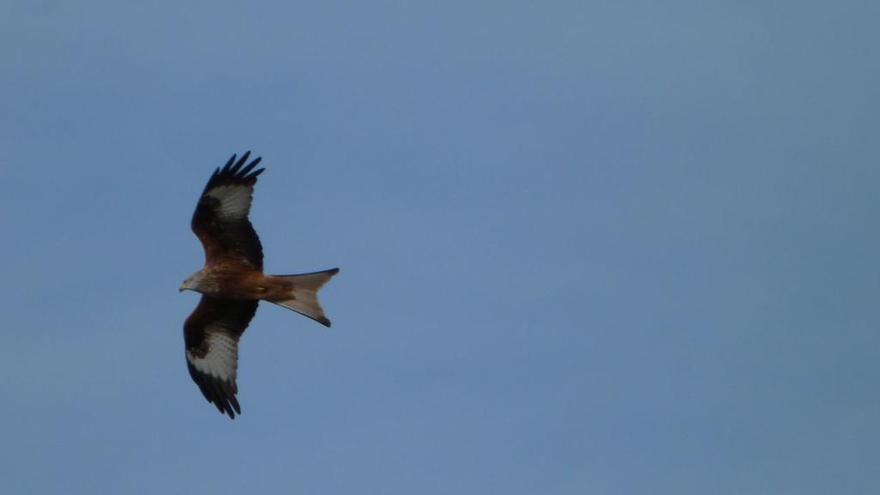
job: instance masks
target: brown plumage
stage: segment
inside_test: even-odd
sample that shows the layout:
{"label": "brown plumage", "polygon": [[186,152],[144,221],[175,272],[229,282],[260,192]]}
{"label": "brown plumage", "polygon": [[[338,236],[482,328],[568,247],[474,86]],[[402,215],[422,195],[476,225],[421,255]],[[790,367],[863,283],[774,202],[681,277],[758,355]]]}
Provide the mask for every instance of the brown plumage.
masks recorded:
{"label": "brown plumage", "polygon": [[326,326],[331,326],[316,296],[320,288],[338,272],[338,268],[305,274],[272,276],[263,274],[263,256],[261,243],[248,218],[254,186],[263,169],[253,170],[262,160],[258,157],[246,165],[251,152],[246,152],[237,162],[234,154],[222,168],[215,170],[201,196],[192,219],[192,229],[203,245],[206,256],[205,266],[182,283],[180,290],[199,291],[203,297],[184,325],[186,356],[189,373],[207,400],[231,418],[241,413],[236,382],[239,339],[253,318],[260,300],[268,301],[300,313]]}

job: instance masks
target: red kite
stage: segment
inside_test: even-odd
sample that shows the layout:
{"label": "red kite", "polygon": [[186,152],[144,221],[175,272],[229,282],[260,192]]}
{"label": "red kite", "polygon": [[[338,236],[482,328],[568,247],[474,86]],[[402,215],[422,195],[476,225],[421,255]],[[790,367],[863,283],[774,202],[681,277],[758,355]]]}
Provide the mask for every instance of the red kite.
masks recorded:
{"label": "red kite", "polygon": [[253,317],[261,299],[295,311],[328,327],[332,324],[325,315],[317,297],[318,290],[338,272],[338,268],[297,275],[264,275],[262,245],[248,218],[255,184],[263,168],[253,170],[262,159],[258,157],[245,166],[251,152],[247,152],[237,162],[234,154],[223,167],[215,170],[201,195],[191,222],[192,229],[203,245],[206,256],[205,267],[182,282],[180,290],[192,290],[202,294],[199,304],[183,325],[188,371],[207,400],[232,419],[242,412],[236,396],[237,391],[236,378],[239,340]]}

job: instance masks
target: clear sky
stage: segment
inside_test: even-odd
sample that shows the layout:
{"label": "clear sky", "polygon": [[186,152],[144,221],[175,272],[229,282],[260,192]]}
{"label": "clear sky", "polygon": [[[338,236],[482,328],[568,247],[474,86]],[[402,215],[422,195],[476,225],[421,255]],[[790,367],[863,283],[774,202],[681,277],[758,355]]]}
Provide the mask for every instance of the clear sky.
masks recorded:
{"label": "clear sky", "polygon": [[[807,2],[587,1],[557,2],[124,2],[4,1],[0,7],[0,253],[3,344],[0,348],[0,492],[9,493],[672,494],[811,494],[880,492],[880,364],[879,190],[880,4],[872,1]],[[243,415],[232,422],[206,403],[186,372],[181,325],[199,299],[176,288],[203,263],[202,249],[188,227],[195,202],[213,168],[248,148],[265,160],[251,217],[264,243],[268,273],[295,273],[339,266],[343,270],[322,293],[332,330],[281,308],[263,304],[241,343],[239,384]]]}

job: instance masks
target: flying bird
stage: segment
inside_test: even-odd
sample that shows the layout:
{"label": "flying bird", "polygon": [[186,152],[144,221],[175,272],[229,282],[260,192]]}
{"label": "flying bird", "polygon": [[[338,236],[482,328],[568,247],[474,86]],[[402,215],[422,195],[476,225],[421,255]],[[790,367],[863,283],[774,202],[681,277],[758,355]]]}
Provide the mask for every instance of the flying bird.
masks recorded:
{"label": "flying bird", "polygon": [[325,314],[317,298],[319,289],[338,272],[338,268],[296,275],[264,275],[263,270],[263,256],[261,242],[248,218],[257,177],[265,170],[254,168],[262,161],[259,157],[248,163],[249,151],[238,159],[233,155],[222,168],[217,168],[209,179],[196,207],[191,224],[192,229],[203,245],[206,258],[205,266],[185,280],[180,287],[180,291],[191,290],[202,294],[199,304],[184,324],[184,338],[188,371],[206,399],[233,420],[241,412],[236,381],[239,339],[255,314],[259,301],[267,301],[299,313],[328,327],[332,324]]}

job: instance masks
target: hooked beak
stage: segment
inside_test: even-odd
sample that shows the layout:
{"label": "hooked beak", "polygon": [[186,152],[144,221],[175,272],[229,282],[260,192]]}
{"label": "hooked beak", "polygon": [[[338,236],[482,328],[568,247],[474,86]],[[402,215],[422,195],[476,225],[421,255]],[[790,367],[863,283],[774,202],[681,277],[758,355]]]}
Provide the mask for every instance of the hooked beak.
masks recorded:
{"label": "hooked beak", "polygon": [[186,288],[185,285],[182,284],[179,288],[179,292],[183,292]]}

